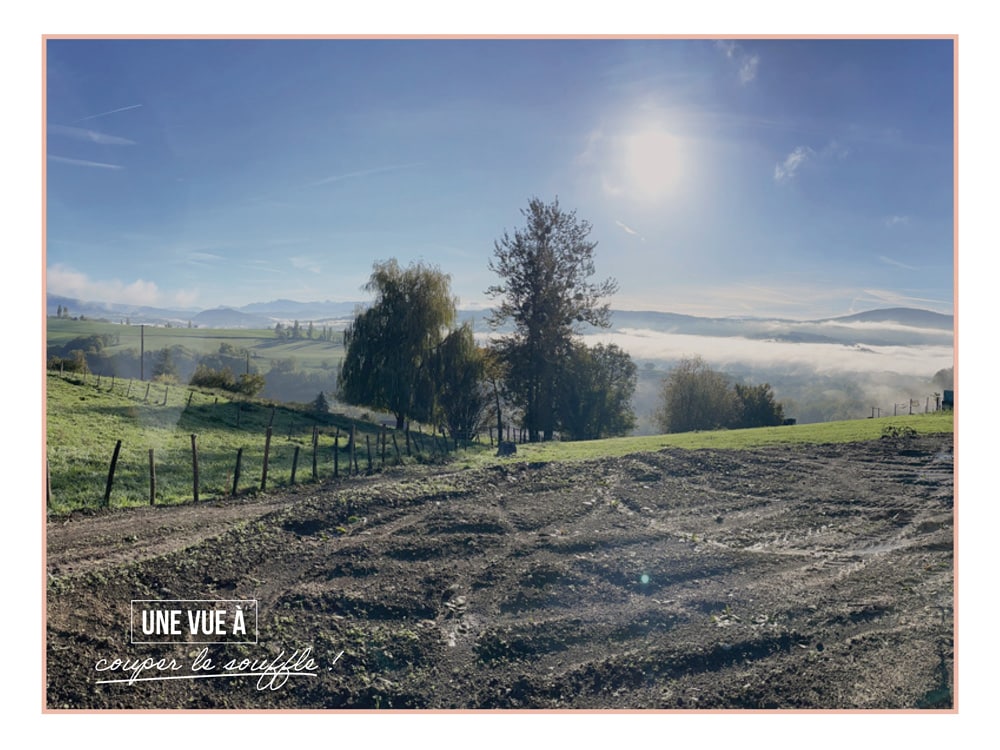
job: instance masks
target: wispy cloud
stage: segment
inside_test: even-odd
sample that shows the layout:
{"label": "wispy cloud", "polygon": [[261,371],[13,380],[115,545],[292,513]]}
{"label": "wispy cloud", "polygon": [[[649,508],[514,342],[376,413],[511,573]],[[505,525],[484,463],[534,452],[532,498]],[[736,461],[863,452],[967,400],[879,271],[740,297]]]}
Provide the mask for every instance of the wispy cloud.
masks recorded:
{"label": "wispy cloud", "polygon": [[133,105],[129,105],[104,112],[84,117],[74,121],[78,123],[98,118],[117,113],[131,110],[142,107],[142,104],[135,104]]}
{"label": "wispy cloud", "polygon": [[616,219],[615,224],[628,234],[631,235],[636,236],[643,240],[645,239],[638,231],[627,225],[621,221]]}
{"label": "wispy cloud", "polygon": [[733,42],[720,40],[715,45],[733,64],[736,68],[737,76],[741,84],[746,85],[755,80],[760,63],[759,55],[747,53],[741,45]]}
{"label": "wispy cloud", "polygon": [[72,158],[57,156],[51,154],[46,157],[52,161],[67,164],[92,168],[98,168],[114,170],[120,170],[124,168],[119,165]]}
{"label": "wispy cloud", "polygon": [[90,129],[71,126],[57,125],[48,125],[48,133],[51,135],[58,135],[103,145],[135,145],[134,141],[123,137],[115,136]]}
{"label": "wispy cloud", "polygon": [[911,222],[911,217],[907,215],[890,215],[883,220],[886,227],[891,228],[902,226],[909,226]]}
{"label": "wispy cloud", "polygon": [[301,270],[305,270],[315,274],[321,273],[321,267],[316,259],[308,256],[293,256],[288,258],[294,268]]}
{"label": "wispy cloud", "polygon": [[315,187],[342,181],[395,171],[412,168],[420,165],[420,163],[405,163],[407,164],[392,165],[348,172],[332,175],[310,184],[311,187]]}
{"label": "wispy cloud", "polygon": [[775,165],[774,172],[774,180],[778,182],[786,182],[794,179],[801,167],[814,156],[815,152],[807,146],[798,146],[780,163]]}
{"label": "wispy cloud", "polygon": [[862,291],[868,296],[867,300],[863,299],[862,303],[888,305],[895,307],[911,307],[929,309],[935,311],[950,311],[954,307],[950,301],[909,294],[902,291],[867,288]]}
{"label": "wispy cloud", "polygon": [[921,270],[915,267],[893,259],[886,256],[878,256],[878,259],[882,262],[889,265],[907,270],[916,271]]}
{"label": "wispy cloud", "polygon": [[204,266],[213,264],[225,260],[223,256],[211,253],[199,251],[193,251],[188,253],[186,259],[189,264]]}
{"label": "wispy cloud", "polygon": [[793,180],[801,169],[807,164],[815,162],[821,162],[842,161],[850,155],[850,149],[834,139],[821,149],[817,150],[805,145],[796,146],[782,161],[775,165],[773,176],[775,181],[780,183]]}

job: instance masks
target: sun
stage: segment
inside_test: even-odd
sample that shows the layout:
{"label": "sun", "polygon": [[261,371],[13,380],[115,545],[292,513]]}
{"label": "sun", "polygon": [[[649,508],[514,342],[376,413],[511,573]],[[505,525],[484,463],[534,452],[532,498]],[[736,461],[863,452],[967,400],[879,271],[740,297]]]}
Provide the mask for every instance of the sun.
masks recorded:
{"label": "sun", "polygon": [[650,126],[625,135],[621,139],[621,157],[623,190],[633,198],[646,202],[657,202],[667,198],[674,193],[680,184],[682,171],[683,151],[680,139],[662,127]]}

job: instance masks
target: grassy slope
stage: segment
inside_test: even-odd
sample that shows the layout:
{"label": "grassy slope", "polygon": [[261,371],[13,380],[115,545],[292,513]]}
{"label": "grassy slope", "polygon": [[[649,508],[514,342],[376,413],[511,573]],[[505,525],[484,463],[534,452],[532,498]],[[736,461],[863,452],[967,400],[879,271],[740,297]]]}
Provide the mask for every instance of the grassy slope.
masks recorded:
{"label": "grassy slope", "polygon": [[[237,405],[227,395],[196,391],[180,386],[170,386],[164,406],[165,386],[153,383],[145,401],[146,383],[117,381],[113,387],[106,377],[98,388],[92,375],[82,385],[50,373],[47,379],[47,435],[53,511],[63,512],[82,507],[96,507],[102,502],[110,459],[117,439],[123,440],[111,501],[112,505],[147,504],[149,492],[148,449],[154,448],[158,483],[157,503],[187,502],[192,498],[191,433],[198,436],[201,499],[227,494],[231,489],[237,449],[244,448],[240,491],[252,490],[260,485],[266,427],[271,418],[271,407],[257,402],[240,413],[240,427],[236,426]],[[952,412],[934,414],[753,429],[607,439],[591,441],[521,445],[513,458],[497,459],[492,448],[477,445],[459,452],[457,467],[474,468],[504,461],[566,461],[618,456],[668,447],[742,449],[772,444],[851,442],[878,439],[887,425],[907,425],[920,433],[945,433],[954,431]],[[268,477],[269,490],[289,484],[294,446],[300,446],[297,482],[311,477],[311,437],[313,424],[322,429],[318,453],[321,479],[333,475],[333,436],[338,428],[346,436],[352,420],[335,414],[322,421],[300,410],[278,407],[275,411]],[[365,469],[364,434],[374,440],[379,427],[359,421],[359,465]],[[339,469],[344,470],[348,456],[342,451]]]}
{"label": "grassy slope", "polygon": [[517,456],[505,459],[494,459],[491,454],[468,454],[465,463],[470,467],[499,460],[544,461],[582,460],[618,456],[639,452],[654,451],[669,447],[693,450],[703,448],[730,449],[743,449],[776,444],[811,444],[855,442],[879,439],[887,425],[909,426],[921,434],[949,433],[954,431],[953,412],[939,412],[934,414],[874,419],[868,419],[737,430],[725,430],[573,442],[559,442],[519,445]]}
{"label": "grassy slope", "polygon": [[[196,433],[199,456],[199,491],[201,500],[231,492],[237,450],[243,447],[240,492],[260,487],[266,431],[272,408],[264,403],[247,404],[236,427],[237,404],[226,395],[174,386],[117,380],[114,385],[105,377],[98,388],[93,375],[82,382],[50,373],[47,377],[47,454],[52,492],[51,510],[59,512],[102,504],[109,466],[117,439],[122,441],[111,498],[112,506],[148,504],[149,492],[148,449],[154,449],[157,480],[157,503],[187,502],[193,497],[191,435]],[[268,490],[289,484],[295,445],[300,447],[297,482],[310,478],[312,457],[311,438],[314,424],[321,428],[318,450],[319,475],[322,479],[333,474],[334,435],[340,429],[340,470],[344,471],[348,454],[343,450],[352,420],[333,414],[322,420],[304,411],[279,406],[275,409],[268,473]],[[359,467],[365,469],[364,439],[367,434],[374,442],[378,426],[359,422]]]}

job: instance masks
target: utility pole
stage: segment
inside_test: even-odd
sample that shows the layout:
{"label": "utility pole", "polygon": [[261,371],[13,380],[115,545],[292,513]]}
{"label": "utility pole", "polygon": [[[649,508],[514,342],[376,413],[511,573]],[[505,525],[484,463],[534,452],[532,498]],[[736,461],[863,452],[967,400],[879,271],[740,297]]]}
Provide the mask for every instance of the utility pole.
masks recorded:
{"label": "utility pole", "polygon": [[140,324],[140,381],[144,380],[144,324]]}

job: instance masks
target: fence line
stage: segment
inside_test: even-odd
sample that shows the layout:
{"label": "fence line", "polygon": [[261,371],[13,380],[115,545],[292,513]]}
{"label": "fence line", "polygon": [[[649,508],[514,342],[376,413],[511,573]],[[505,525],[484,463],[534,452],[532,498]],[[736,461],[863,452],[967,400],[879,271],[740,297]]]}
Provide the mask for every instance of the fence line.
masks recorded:
{"label": "fence line", "polygon": [[[109,465],[101,504],[107,507],[125,491],[130,506],[139,498],[153,506],[170,496],[172,505],[184,496],[185,472],[175,436],[167,436],[174,447],[129,446],[124,439],[117,439]],[[65,372],[63,379],[92,386],[106,393],[113,391],[137,403],[154,403],[149,407],[155,411],[164,407],[202,410],[201,417],[223,428],[234,423],[225,411],[217,411],[219,395],[183,386],[164,384],[161,397],[155,382],[147,381],[145,391],[137,390],[133,379],[106,378],[99,374],[91,376]],[[226,449],[204,445],[197,432],[191,432],[188,483],[189,501],[200,502],[203,495],[219,497],[254,491],[253,487],[240,487],[244,472],[244,446],[236,449],[235,470],[221,469],[223,465],[233,466],[231,453],[225,458]],[[341,476],[341,452],[347,453],[347,477],[361,475],[357,445],[362,430],[352,422],[347,446],[340,439],[341,428],[331,425],[326,430],[312,424],[313,480],[320,481]],[[260,428],[261,421],[271,426],[277,419],[277,404],[260,405],[234,399],[237,410],[236,423],[240,424],[240,412],[247,407],[249,416],[243,427],[249,440],[260,429],[265,432],[264,449],[259,489],[266,492],[270,471],[275,462],[272,428]],[[404,463],[403,449],[398,440],[398,432],[383,425],[372,425],[372,431],[364,431],[368,476],[385,469],[389,459],[388,442],[392,442],[396,466]],[[290,486],[296,483],[298,463],[303,440],[302,431],[310,428],[301,413],[288,413],[287,448],[278,457],[278,486]],[[51,469],[46,461],[46,499],[49,507],[59,499],[66,482],[57,473],[56,488],[52,488]],[[449,452],[447,438],[422,434],[431,441],[431,457]],[[417,431],[411,435],[408,426],[405,431],[407,456],[412,444],[419,461],[424,459]],[[332,440],[332,460],[322,458],[324,440]],[[74,480],[73,503],[82,500],[78,480]],[[141,450],[142,458],[136,459],[135,450]]]}

